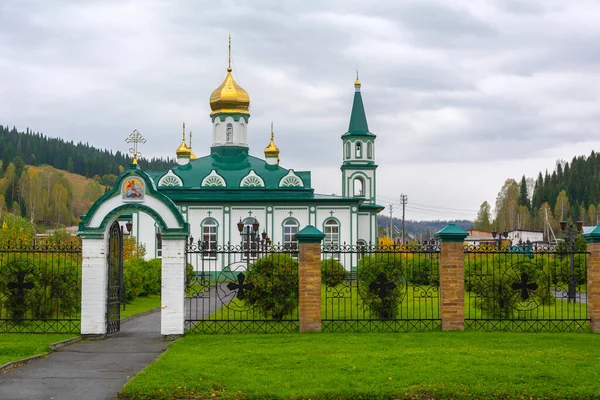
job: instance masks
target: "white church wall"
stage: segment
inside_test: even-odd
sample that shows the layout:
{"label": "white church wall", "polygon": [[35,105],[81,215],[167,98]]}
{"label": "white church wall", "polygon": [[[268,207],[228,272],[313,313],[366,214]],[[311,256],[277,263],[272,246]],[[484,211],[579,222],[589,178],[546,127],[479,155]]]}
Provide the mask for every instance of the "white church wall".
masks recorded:
{"label": "white church wall", "polygon": [[[134,219],[134,232],[136,235],[138,243],[144,245],[146,250],[146,259],[152,259],[157,257],[156,248],[156,224],[153,218],[143,212],[133,213]],[[137,220],[137,225],[135,224],[135,220]]]}
{"label": "white church wall", "polygon": [[369,213],[358,213],[358,240],[364,240],[368,245],[371,240],[371,217]]}

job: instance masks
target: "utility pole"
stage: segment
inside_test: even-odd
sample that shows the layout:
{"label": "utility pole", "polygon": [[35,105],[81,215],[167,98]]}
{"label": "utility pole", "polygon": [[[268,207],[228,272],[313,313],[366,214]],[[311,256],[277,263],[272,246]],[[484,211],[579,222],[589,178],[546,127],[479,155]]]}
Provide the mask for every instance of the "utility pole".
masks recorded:
{"label": "utility pole", "polygon": [[393,204],[390,204],[389,208],[390,216],[389,231],[389,235],[392,240],[393,238]]}
{"label": "utility pole", "polygon": [[404,244],[406,232],[405,231],[405,208],[407,203],[408,197],[408,196],[404,194],[401,194],[400,199],[400,200],[402,207],[402,244]]}

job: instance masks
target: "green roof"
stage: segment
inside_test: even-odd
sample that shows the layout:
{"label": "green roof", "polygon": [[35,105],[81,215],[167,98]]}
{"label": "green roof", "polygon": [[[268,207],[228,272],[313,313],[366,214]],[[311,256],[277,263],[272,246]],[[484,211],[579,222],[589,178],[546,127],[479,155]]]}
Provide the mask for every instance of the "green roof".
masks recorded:
{"label": "green roof", "polygon": [[354,98],[350,121],[348,132],[341,136],[343,137],[352,136],[377,136],[369,132],[367,120],[360,90],[356,90]]}

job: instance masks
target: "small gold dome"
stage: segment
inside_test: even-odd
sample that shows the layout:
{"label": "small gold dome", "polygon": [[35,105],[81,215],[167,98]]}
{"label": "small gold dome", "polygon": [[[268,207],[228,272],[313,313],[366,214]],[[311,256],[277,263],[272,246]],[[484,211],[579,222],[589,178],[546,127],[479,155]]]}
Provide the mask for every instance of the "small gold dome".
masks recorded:
{"label": "small gold dome", "polygon": [[359,87],[361,86],[361,82],[360,82],[358,74],[358,70],[356,70],[356,80],[354,84],[355,87]]}
{"label": "small gold dome", "polygon": [[178,157],[185,156],[191,157],[191,150],[183,140],[181,144],[176,150],[176,154]]}
{"label": "small gold dome", "polygon": [[249,114],[249,109],[250,101],[248,93],[240,86],[235,81],[231,73],[232,69],[229,67],[227,70],[227,76],[221,85],[211,93],[210,99],[211,115],[219,113],[234,113]]}
{"label": "small gold dome", "polygon": [[197,157],[192,151],[190,155],[190,160],[192,161],[197,159]]}
{"label": "small gold dome", "polygon": [[280,154],[279,148],[275,145],[274,140],[273,122],[271,122],[271,137],[269,145],[265,148],[264,153],[265,153],[265,157],[278,157],[278,163],[279,161],[279,152]]}

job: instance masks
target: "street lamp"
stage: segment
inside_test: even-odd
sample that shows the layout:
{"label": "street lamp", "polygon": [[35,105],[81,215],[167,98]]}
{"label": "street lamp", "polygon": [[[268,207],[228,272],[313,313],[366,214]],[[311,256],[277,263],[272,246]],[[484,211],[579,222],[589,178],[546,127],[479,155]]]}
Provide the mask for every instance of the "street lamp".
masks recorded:
{"label": "street lamp", "polygon": [[504,232],[498,232],[494,230],[492,231],[492,235],[495,241],[496,237],[497,235],[498,237],[498,249],[502,248],[501,247],[502,241],[502,236],[504,236],[505,240],[508,236],[508,233],[506,229],[505,228]]}
{"label": "street lamp", "polygon": [[261,247],[265,248],[271,243],[271,239],[267,235],[266,231],[263,230],[262,234],[258,234],[260,226],[259,222],[255,218],[253,221],[246,229],[246,226],[240,217],[240,221],[237,223],[238,231],[242,237],[242,241],[243,247],[246,252],[247,257],[247,261],[249,264],[250,255],[250,251],[253,247],[256,249]]}
{"label": "street lamp", "polygon": [[561,221],[560,225],[563,235],[565,242],[567,242],[570,259],[570,272],[568,288],[568,301],[571,302],[571,301],[575,302],[576,296],[576,286],[574,270],[574,246],[576,238],[582,230],[582,221],[577,221],[574,225],[572,222],[567,224],[567,221]]}
{"label": "street lamp", "polygon": [[126,230],[127,230],[129,234],[131,234],[133,226],[132,222],[130,219],[127,223],[126,221],[125,227],[126,225]]}

